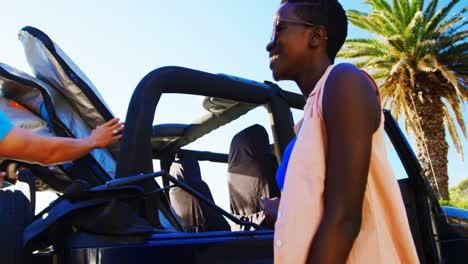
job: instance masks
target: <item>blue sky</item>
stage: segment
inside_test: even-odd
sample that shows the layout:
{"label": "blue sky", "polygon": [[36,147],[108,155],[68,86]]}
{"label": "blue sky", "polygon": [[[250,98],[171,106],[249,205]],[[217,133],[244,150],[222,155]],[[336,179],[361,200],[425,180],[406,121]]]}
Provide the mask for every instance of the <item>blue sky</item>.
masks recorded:
{"label": "blue sky", "polygon": [[[270,36],[273,16],[279,4],[280,0],[239,0],[235,1],[219,0],[181,0],[177,1],[141,0],[126,1],[120,0],[84,0],[78,1],[56,0],[29,1],[23,0],[8,1],[0,0],[2,12],[0,19],[0,61],[22,70],[29,71],[21,45],[17,38],[17,32],[26,25],[37,27],[50,36],[75,62],[84,71],[97,87],[115,115],[124,119],[129,99],[134,88],[145,74],[156,68],[169,65],[176,65],[214,73],[224,73],[239,76],[257,81],[272,80],[267,53],[265,47]],[[201,99],[188,96],[178,97],[172,95],[164,97],[156,113],[155,123],[175,122],[186,123],[190,122],[202,114]],[[215,133],[207,140],[196,142],[190,147],[227,153],[230,141],[235,132],[258,121],[268,128],[268,121],[265,109],[258,109],[242,118],[240,123],[227,125]],[[202,164],[203,175],[213,173],[218,175],[206,177],[212,189],[216,189],[214,197],[226,202],[227,185],[224,166]],[[468,176],[468,162],[461,160],[450,146],[449,161],[450,187]],[[341,1],[345,9],[368,10],[361,0]],[[290,82],[279,82],[281,87],[290,91],[299,92],[296,86]],[[349,32],[349,37],[369,37],[352,26]],[[464,150],[468,153],[467,142],[464,139]],[[448,0],[440,1],[444,5]],[[296,111],[295,118],[300,115]]]}

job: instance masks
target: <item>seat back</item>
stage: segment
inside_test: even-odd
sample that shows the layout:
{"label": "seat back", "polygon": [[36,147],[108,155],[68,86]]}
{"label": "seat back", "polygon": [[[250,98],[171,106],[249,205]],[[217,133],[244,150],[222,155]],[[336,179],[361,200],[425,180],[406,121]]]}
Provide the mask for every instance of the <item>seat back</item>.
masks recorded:
{"label": "seat back", "polygon": [[260,225],[264,218],[262,197],[279,197],[280,193],[276,182],[275,175],[278,165],[276,158],[271,150],[266,130],[261,125],[254,125],[243,130],[235,135],[231,143],[228,158],[228,175],[231,212],[238,217],[245,218],[250,221]]}
{"label": "seat back", "polygon": [[3,186],[0,189],[0,256],[2,263],[29,263],[29,259],[30,255],[27,251],[23,249],[23,232],[27,225],[31,223],[34,214],[35,196],[35,187],[33,175],[28,171],[21,171],[18,176],[18,180],[15,185],[4,182]]}
{"label": "seat back", "polygon": [[[185,231],[190,232],[221,231],[229,231],[230,227],[228,223],[221,214],[217,212],[211,207],[199,200],[195,197],[178,187],[173,187],[169,193],[171,205],[183,224]],[[200,193],[213,202],[214,200],[211,192],[207,184],[202,179],[199,165],[197,160],[192,156],[187,153],[172,163],[170,170],[170,174],[174,176],[179,180],[185,183]]]}

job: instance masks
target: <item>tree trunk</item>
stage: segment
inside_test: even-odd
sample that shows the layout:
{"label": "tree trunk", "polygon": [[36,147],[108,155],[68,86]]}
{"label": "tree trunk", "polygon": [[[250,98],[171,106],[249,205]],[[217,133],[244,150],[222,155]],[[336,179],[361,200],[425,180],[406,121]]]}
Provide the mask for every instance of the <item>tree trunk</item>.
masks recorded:
{"label": "tree trunk", "polygon": [[414,123],[417,151],[418,158],[422,166],[423,174],[429,182],[433,191],[439,199],[449,200],[448,183],[448,144],[446,140],[444,121],[443,104],[439,96],[431,93],[432,101],[427,100],[428,95],[421,96],[421,94],[413,94],[413,98],[416,115],[411,118]]}

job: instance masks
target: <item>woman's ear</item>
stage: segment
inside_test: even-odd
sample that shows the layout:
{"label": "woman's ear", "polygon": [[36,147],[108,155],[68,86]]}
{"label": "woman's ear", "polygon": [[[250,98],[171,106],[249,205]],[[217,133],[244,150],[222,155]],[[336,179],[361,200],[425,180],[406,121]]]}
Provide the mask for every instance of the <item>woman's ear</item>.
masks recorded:
{"label": "woman's ear", "polygon": [[309,46],[310,48],[314,48],[317,47],[320,43],[320,34],[314,29],[316,28],[312,28],[310,31],[309,36]]}
{"label": "woman's ear", "polygon": [[309,47],[317,47],[317,46],[322,44],[322,42],[327,40],[327,33],[325,29],[325,28],[321,27],[315,27],[311,28],[309,35]]}

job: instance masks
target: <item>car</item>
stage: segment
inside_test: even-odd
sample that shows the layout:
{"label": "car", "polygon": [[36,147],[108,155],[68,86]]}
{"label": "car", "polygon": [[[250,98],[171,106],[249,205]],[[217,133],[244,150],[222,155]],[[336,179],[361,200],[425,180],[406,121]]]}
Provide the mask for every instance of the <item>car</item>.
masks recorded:
{"label": "car", "polygon": [[[32,263],[152,263],[156,262],[191,263],[273,263],[273,229],[246,219],[238,217],[218,206],[211,198],[188,182],[169,174],[172,162],[178,157],[189,156],[196,160],[223,163],[228,163],[228,154],[186,148],[190,143],[206,137],[224,125],[236,122],[240,117],[256,108],[263,107],[267,109],[266,119],[270,120],[273,141],[271,148],[277,160],[281,161],[282,153],[294,135],[292,109],[302,110],[305,101],[302,95],[283,90],[276,84],[269,82],[259,82],[225,74],[214,74],[176,66],[169,66],[156,69],[146,75],[134,90],[128,109],[124,134],[118,150],[110,151],[104,157],[115,160],[116,168],[114,176],[99,162],[99,155],[92,155],[73,165],[86,173],[82,176],[63,179],[60,183],[62,195],[36,216],[33,222],[24,229],[24,246]],[[388,110],[383,110],[385,119],[385,131],[404,168],[404,173],[398,181],[405,205],[412,234],[421,263],[461,263],[468,258],[468,229],[465,210],[458,209],[454,214],[450,209],[441,207],[422,174],[421,166],[399,126]],[[239,231],[220,230],[214,231],[186,232],[185,228],[171,198],[170,190],[178,188],[196,199],[201,206],[244,228]],[[101,114],[103,120],[113,118],[103,102],[78,70],[74,69],[54,43],[43,32],[28,26],[21,31],[31,39],[23,41],[47,51],[47,56],[30,56],[36,58],[55,59],[56,63],[50,63],[64,69],[59,76],[74,81]],[[164,94],[194,95],[203,97],[206,114],[195,122],[187,124],[152,124],[159,119],[155,112]],[[43,80],[52,76],[43,72],[48,67],[42,67],[34,74],[43,81],[29,84],[12,71],[0,71],[3,80],[14,80],[39,89],[46,103],[48,94],[53,94],[56,100],[62,102],[65,93],[50,92],[55,81]],[[61,115],[49,110],[54,107],[50,105],[47,119],[57,133],[72,135],[64,121],[59,121]],[[153,172],[153,160],[160,160],[161,171]],[[71,108],[56,111],[77,111]]]}

